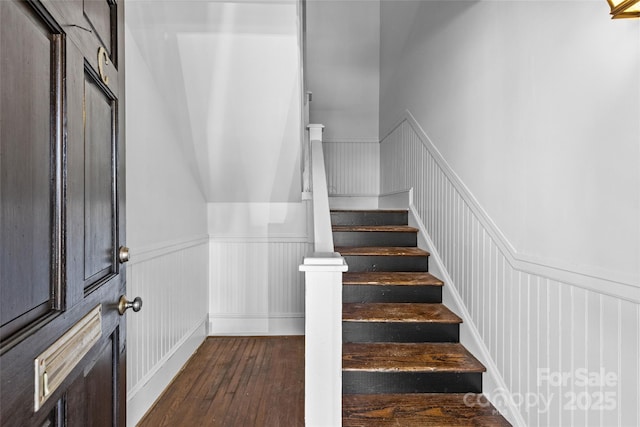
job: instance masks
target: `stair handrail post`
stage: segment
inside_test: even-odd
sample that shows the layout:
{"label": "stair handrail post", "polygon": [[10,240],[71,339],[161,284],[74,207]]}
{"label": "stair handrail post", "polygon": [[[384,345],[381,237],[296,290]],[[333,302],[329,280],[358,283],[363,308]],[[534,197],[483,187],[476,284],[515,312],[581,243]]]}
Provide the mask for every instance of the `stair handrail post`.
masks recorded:
{"label": "stair handrail post", "polygon": [[348,269],[343,257],[336,253],[317,253],[305,258],[299,269],[305,273],[305,427],[341,426],[342,420],[342,273]]}
{"label": "stair handrail post", "polygon": [[314,246],[314,253],[304,258],[303,264],[299,268],[305,275],[305,426],[310,427],[341,426],[342,422],[342,273],[348,269],[343,257],[334,251],[322,141],[323,125],[311,124],[308,127],[311,144],[311,173]]}
{"label": "stair handrail post", "polygon": [[313,216],[314,248],[315,252],[329,253],[333,251],[333,239],[330,220],[330,215],[326,174],[323,151],[322,141],[322,137],[324,126],[320,124],[309,124],[308,126],[311,149],[310,155],[311,165],[311,175]]}

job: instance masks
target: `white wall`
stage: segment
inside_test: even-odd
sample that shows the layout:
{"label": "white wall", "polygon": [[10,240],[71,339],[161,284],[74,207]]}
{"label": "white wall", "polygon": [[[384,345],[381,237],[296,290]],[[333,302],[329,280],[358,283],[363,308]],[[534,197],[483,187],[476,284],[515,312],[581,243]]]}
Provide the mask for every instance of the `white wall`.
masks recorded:
{"label": "white wall", "polygon": [[139,295],[143,301],[143,308],[139,313],[127,312],[127,425],[135,425],[206,336],[208,281],[208,243],[206,205],[198,184],[186,158],[170,112],[163,98],[163,85],[145,61],[136,40],[127,26],[125,30],[126,56],[126,138],[127,244],[131,250],[131,259],[127,267],[127,295],[131,299]]}
{"label": "white wall", "polygon": [[380,189],[380,178],[379,157],[380,147],[378,142],[331,142],[322,144],[327,178],[328,191],[330,196],[378,196]]}
{"label": "white wall", "polygon": [[381,135],[386,135],[409,109],[443,155],[505,235],[520,256],[531,261],[629,284],[640,284],[640,119],[640,26],[637,20],[609,20],[606,1],[553,2],[399,2],[382,2],[381,111]]}
{"label": "white wall", "polygon": [[373,141],[378,142],[379,56],[380,16],[380,6],[378,1],[356,1],[308,0],[307,5],[307,48],[306,73],[308,90],[313,92],[313,100],[310,105],[310,123],[321,123],[326,126],[323,140],[332,142]]}
{"label": "white wall", "polygon": [[325,161],[329,194],[334,197],[379,195],[379,115],[380,1],[335,1],[309,0],[307,4],[307,49],[306,74],[308,89],[313,92],[313,100],[310,104],[310,122],[326,125],[323,136]]}
{"label": "white wall", "polygon": [[304,257],[314,249],[308,237],[307,226],[307,207],[305,203],[209,203],[208,210],[210,239],[210,265],[209,332],[213,335],[273,335],[304,334],[304,277],[297,269]]}
{"label": "white wall", "polygon": [[301,202],[301,77],[298,37],[298,10],[296,1],[272,2],[230,2],[209,3],[207,8],[213,21],[220,23],[206,31],[177,34],[192,131],[202,142],[195,147],[199,157],[206,160],[208,177],[204,178],[208,204],[208,230],[210,235],[209,316],[209,333],[213,335],[228,334],[237,335],[304,334],[303,280],[297,266],[309,250],[306,205]]}
{"label": "white wall", "polygon": [[[298,4],[296,0],[248,2],[241,0],[194,2],[175,0],[152,3],[134,0],[128,3],[128,22],[152,77],[162,90],[154,100],[164,112],[162,128],[180,142],[181,154],[196,180],[186,193],[200,188],[208,207],[194,209],[202,216],[195,222],[212,236],[208,241],[210,274],[208,278],[210,299],[204,298],[210,313],[209,333],[303,333],[303,308],[299,303],[302,290],[297,266],[307,250],[306,207],[301,202],[301,96]],[[302,231],[295,231],[301,223]]]}
{"label": "white wall", "polygon": [[191,128],[195,141],[196,154],[201,161],[201,172],[207,200],[211,202],[286,202],[300,200],[301,186],[301,121],[300,66],[296,2],[291,1],[282,3],[251,3],[225,2],[208,4],[209,13],[220,21],[220,27],[201,32],[184,32],[176,34]]}
{"label": "white wall", "polygon": [[162,99],[171,113],[167,118],[180,138],[184,151],[207,201],[214,202],[287,202],[300,200],[301,186],[300,146],[301,120],[300,51],[298,40],[297,4],[296,0],[248,2],[242,0],[185,2],[181,0],[154,2],[132,0],[128,8],[128,21],[144,56],[162,88]]}
{"label": "white wall", "polygon": [[[533,399],[531,408],[520,400],[513,421],[529,425],[639,425],[640,415],[637,402],[640,397],[640,228],[640,81],[640,22],[609,20],[607,2],[439,2],[381,2],[381,191],[385,193],[414,187],[414,205],[447,271],[447,286],[454,288],[466,307],[485,348],[489,363],[498,370],[513,397]],[[590,374],[612,374],[612,384],[583,385],[576,376],[583,368]],[[538,375],[539,370],[572,376],[559,385]],[[499,403],[508,396],[503,389],[484,389]],[[598,398],[611,398],[607,409],[597,409]],[[571,397],[583,399],[572,406]],[[541,399],[551,400],[546,410]]]}
{"label": "white wall", "polygon": [[[483,379],[483,391],[514,425],[550,426],[636,426],[640,421],[640,412],[637,405],[640,391],[640,287],[617,287],[615,283],[605,283],[603,288],[591,288],[588,276],[574,274],[560,275],[542,266],[531,265],[516,258],[499,231],[412,117],[408,116],[381,144],[381,183],[383,194],[413,187],[413,211],[421,219],[430,241],[425,247],[431,254],[430,269],[445,281],[442,301],[465,319],[461,329],[461,342],[488,367]],[[592,376],[593,385],[583,384],[585,374]],[[612,377],[610,384],[602,384],[603,375]],[[538,372],[554,375],[550,380]],[[557,380],[563,374],[567,380]]]}

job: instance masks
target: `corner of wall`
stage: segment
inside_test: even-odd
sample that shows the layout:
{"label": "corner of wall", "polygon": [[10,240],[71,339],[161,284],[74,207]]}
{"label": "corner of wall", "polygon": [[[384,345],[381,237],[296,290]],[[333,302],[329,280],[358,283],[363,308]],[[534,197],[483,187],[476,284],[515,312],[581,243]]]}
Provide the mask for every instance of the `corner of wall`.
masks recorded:
{"label": "corner of wall", "polygon": [[202,343],[206,337],[206,331],[207,323],[204,318],[190,334],[185,335],[184,339],[175,347],[173,352],[167,354],[160,363],[157,364],[155,370],[149,373],[145,382],[133,391],[128,393],[127,400],[127,427],[134,427],[153,406],[154,402],[159,398],[163,391],[172,381],[193,354]]}
{"label": "corner of wall", "polygon": [[304,279],[297,266],[312,247],[307,231],[307,202],[294,203],[209,203],[210,252],[209,257],[209,305],[208,335],[304,335]]}

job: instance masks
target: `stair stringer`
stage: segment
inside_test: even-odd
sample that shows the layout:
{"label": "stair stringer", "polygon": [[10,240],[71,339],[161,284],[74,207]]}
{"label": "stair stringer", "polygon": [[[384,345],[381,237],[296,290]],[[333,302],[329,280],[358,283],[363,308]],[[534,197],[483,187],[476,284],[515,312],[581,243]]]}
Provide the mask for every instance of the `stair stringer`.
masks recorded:
{"label": "stair stringer", "polygon": [[[443,304],[445,305],[463,319],[460,329],[460,341],[487,369],[483,378],[483,393],[503,415],[507,420],[515,426],[526,426],[526,422],[521,415],[499,370],[457,290],[457,286],[448,272],[437,249],[427,231],[412,201],[413,189],[407,190],[409,202],[408,211],[409,225],[419,229],[418,236],[418,247],[430,253],[429,269],[430,273],[441,279],[446,284],[443,288]],[[382,199],[379,203],[381,207],[388,207]],[[397,203],[392,203],[398,207]]]}

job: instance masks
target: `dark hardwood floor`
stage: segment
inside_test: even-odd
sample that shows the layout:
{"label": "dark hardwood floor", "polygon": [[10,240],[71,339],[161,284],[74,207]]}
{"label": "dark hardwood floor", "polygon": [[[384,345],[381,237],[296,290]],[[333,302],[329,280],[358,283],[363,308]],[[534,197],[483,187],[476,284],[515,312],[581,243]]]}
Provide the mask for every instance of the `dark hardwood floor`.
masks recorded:
{"label": "dark hardwood floor", "polygon": [[138,425],[142,427],[175,426],[222,426],[227,427],[242,426],[289,427],[304,426],[304,336],[282,336],[278,337],[209,337],[205,341]]}

